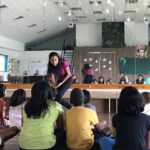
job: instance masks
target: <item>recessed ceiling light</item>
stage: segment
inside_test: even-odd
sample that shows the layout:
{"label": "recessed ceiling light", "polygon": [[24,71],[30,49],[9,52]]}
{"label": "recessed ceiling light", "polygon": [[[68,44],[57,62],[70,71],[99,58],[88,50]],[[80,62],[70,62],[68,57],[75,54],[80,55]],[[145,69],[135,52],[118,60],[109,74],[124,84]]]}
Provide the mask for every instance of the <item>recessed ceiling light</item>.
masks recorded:
{"label": "recessed ceiling light", "polygon": [[148,4],[147,0],[144,0],[144,1],[143,5],[145,6],[149,5]]}
{"label": "recessed ceiling light", "polygon": [[97,1],[95,0],[94,4],[96,8],[98,5],[99,5]]}
{"label": "recessed ceiling light", "polygon": [[106,10],[107,15],[108,13],[109,15],[109,11],[110,12],[108,8]]}
{"label": "recessed ceiling light", "polygon": [[60,16],[58,16],[58,21],[61,21],[62,19],[62,17]]}
{"label": "recessed ceiling light", "polygon": [[105,3],[110,4],[111,2],[111,0],[107,0],[107,2]]}
{"label": "recessed ceiling light", "polygon": [[43,6],[47,7],[45,6],[47,6],[47,1],[45,0],[43,2]]}
{"label": "recessed ceiling light", "polygon": [[129,17],[128,16],[126,20],[129,22],[131,21],[131,18]]}
{"label": "recessed ceiling light", "polygon": [[70,10],[67,14],[68,16],[72,16],[72,12]]}

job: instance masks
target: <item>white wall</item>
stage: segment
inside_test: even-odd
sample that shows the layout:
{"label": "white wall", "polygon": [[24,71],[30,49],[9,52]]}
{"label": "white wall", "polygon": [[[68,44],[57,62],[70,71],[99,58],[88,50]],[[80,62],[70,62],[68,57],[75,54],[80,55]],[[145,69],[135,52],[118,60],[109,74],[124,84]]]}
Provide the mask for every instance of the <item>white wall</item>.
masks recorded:
{"label": "white wall", "polygon": [[77,24],[76,27],[76,46],[101,46],[102,44],[102,25],[101,23],[99,24]]}
{"label": "white wall", "polygon": [[[44,75],[42,74],[46,74],[47,70],[48,59],[49,55],[50,52],[54,52],[54,51],[58,53],[61,57],[61,50],[57,51],[53,50],[48,50],[50,51],[45,50],[47,51],[26,51],[22,52],[21,56],[20,69],[19,71],[20,75],[23,75],[24,71],[26,70],[29,75],[33,75],[37,69],[39,70],[39,74]],[[40,68],[32,66],[33,68],[33,70],[31,70],[31,66],[29,66],[29,61],[32,61],[30,60],[37,61],[35,60],[39,60],[43,61],[42,64],[43,65],[44,65],[42,68]],[[46,67],[45,65],[46,64]]]}
{"label": "white wall", "polygon": [[[0,54],[8,55],[8,60],[11,58],[15,58],[19,59],[21,55],[21,52],[24,51],[24,43],[23,43],[9,39],[2,36],[0,36]],[[4,77],[5,82],[7,80],[7,76],[8,72],[0,72],[0,75],[3,75]]]}
{"label": "white wall", "polygon": [[0,47],[3,48],[12,50],[16,51],[20,51],[19,52],[24,50],[24,43],[9,39],[2,36],[0,36]]}
{"label": "white wall", "polygon": [[132,22],[125,22],[125,44],[128,46],[132,46],[144,44],[144,45],[148,45],[148,24],[141,23],[143,24]]}
{"label": "white wall", "polygon": [[[4,48],[0,48],[0,54],[8,55],[8,62],[10,58],[15,58],[19,60],[21,55],[21,52],[18,52],[13,50],[9,50]],[[7,78],[8,72],[0,72],[0,75],[3,75],[4,77],[4,81],[7,81]]]}

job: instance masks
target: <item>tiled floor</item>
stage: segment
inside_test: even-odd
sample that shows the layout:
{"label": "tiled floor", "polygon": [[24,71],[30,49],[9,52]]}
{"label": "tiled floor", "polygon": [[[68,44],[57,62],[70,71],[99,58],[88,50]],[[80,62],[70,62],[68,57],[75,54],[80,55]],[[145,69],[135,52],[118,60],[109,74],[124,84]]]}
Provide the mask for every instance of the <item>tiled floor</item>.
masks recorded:
{"label": "tiled floor", "polygon": [[[4,148],[2,149],[1,147],[0,150],[18,150],[19,150],[18,145],[18,136],[15,136],[15,137],[11,139],[6,142],[5,143]],[[98,116],[100,120],[106,120],[107,122],[107,126],[111,127],[111,121],[113,114],[109,115],[108,113],[98,113]]]}

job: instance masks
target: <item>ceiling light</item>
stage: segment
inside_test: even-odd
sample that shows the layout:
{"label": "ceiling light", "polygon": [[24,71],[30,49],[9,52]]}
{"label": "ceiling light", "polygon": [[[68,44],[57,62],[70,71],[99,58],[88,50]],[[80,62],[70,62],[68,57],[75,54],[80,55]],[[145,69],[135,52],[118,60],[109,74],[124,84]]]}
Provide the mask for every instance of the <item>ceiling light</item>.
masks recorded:
{"label": "ceiling light", "polygon": [[62,20],[61,16],[58,16],[58,21],[61,21]]}
{"label": "ceiling light", "polygon": [[107,7],[106,12],[108,15],[109,13],[109,9]]}
{"label": "ceiling light", "polygon": [[68,16],[72,16],[72,12],[70,10],[67,14]]}
{"label": "ceiling light", "polygon": [[105,3],[110,4],[111,2],[111,0],[107,0],[107,2]]}
{"label": "ceiling light", "polygon": [[45,6],[47,6],[47,1],[45,0],[43,0],[43,6],[47,7]]}
{"label": "ceiling light", "polygon": [[95,7],[97,7],[99,5],[97,1],[94,2]]}
{"label": "ceiling light", "polygon": [[143,4],[145,6],[149,5],[148,4],[147,0],[145,0]]}
{"label": "ceiling light", "polygon": [[129,23],[131,21],[130,17],[127,17],[126,21],[127,20]]}

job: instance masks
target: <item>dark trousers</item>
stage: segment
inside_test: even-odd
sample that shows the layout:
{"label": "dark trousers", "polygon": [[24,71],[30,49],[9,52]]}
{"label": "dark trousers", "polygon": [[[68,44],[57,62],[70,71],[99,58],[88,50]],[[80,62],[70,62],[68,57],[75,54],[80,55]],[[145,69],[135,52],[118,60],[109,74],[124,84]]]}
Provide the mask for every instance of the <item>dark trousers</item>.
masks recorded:
{"label": "dark trousers", "polygon": [[69,109],[72,107],[71,104],[70,104],[66,101],[62,99],[62,98],[64,94],[69,88],[71,85],[73,81],[73,77],[69,77],[71,78],[67,78],[69,79],[57,89],[57,93],[55,99],[56,101],[60,103],[64,106]]}
{"label": "dark trousers", "polygon": [[88,84],[92,83],[93,81],[93,75],[85,75],[83,82],[83,83]]}

